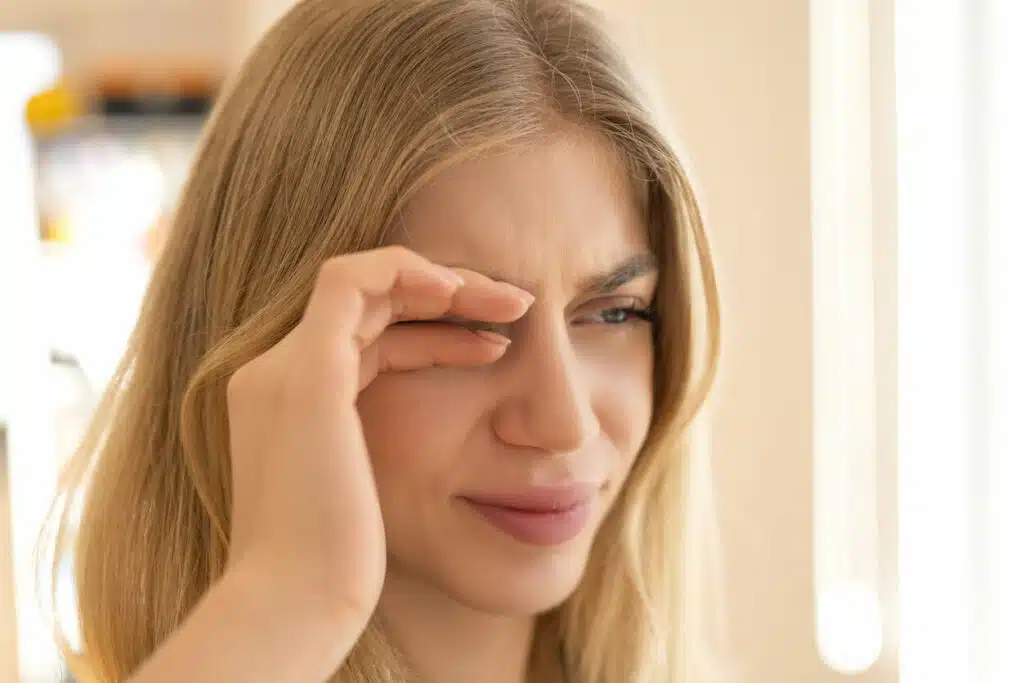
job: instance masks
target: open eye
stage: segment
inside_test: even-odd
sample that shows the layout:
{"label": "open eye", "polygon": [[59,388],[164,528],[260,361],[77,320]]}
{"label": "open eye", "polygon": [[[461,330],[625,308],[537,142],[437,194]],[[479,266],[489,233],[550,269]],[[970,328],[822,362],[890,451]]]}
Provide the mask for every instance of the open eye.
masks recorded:
{"label": "open eye", "polygon": [[618,304],[610,306],[606,305],[586,310],[574,319],[575,324],[590,325],[611,325],[615,326],[633,323],[650,323],[654,321],[655,315],[653,307],[643,305],[638,299],[613,302],[602,302]]}

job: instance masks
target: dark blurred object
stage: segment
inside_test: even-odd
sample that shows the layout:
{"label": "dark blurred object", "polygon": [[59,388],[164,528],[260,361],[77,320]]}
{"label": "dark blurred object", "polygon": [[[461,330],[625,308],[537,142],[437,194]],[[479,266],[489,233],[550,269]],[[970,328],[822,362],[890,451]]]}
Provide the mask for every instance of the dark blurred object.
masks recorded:
{"label": "dark blurred object", "polygon": [[114,67],[108,67],[96,77],[93,109],[101,115],[116,116],[202,117],[210,111],[220,84],[218,76],[210,69],[175,64],[159,65],[133,63]]}

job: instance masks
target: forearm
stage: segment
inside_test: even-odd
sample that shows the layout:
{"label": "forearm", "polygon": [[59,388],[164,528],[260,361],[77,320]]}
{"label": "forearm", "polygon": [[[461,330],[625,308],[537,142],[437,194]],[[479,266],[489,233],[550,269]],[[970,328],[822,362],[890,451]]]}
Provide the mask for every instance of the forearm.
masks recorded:
{"label": "forearm", "polygon": [[305,598],[292,594],[285,597],[254,577],[229,573],[204,598],[185,622],[135,674],[128,683],[221,683],[225,681],[245,681],[249,683],[322,683],[339,667],[358,638],[364,625],[354,613],[351,618],[331,614],[315,602],[312,596]]}

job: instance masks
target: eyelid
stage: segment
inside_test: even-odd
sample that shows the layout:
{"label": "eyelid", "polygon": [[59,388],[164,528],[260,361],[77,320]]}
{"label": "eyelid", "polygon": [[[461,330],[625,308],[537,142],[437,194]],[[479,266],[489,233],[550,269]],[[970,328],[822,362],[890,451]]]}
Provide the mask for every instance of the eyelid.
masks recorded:
{"label": "eyelid", "polygon": [[622,295],[618,296],[610,296],[590,301],[580,306],[579,310],[585,311],[613,309],[619,308],[645,310],[653,306],[645,298],[637,296]]}

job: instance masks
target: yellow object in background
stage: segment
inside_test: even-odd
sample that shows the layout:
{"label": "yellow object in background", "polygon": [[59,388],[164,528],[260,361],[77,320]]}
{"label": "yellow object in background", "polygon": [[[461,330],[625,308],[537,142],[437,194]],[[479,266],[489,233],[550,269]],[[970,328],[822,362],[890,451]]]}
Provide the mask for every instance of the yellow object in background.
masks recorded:
{"label": "yellow object in background", "polygon": [[37,136],[55,133],[67,128],[75,122],[82,113],[83,109],[77,97],[64,84],[60,84],[35,96],[28,103],[26,109],[26,116],[30,127]]}
{"label": "yellow object in background", "polygon": [[62,215],[47,222],[42,226],[42,232],[41,237],[44,242],[63,243],[70,243],[74,241],[74,234],[73,225],[66,215]]}

